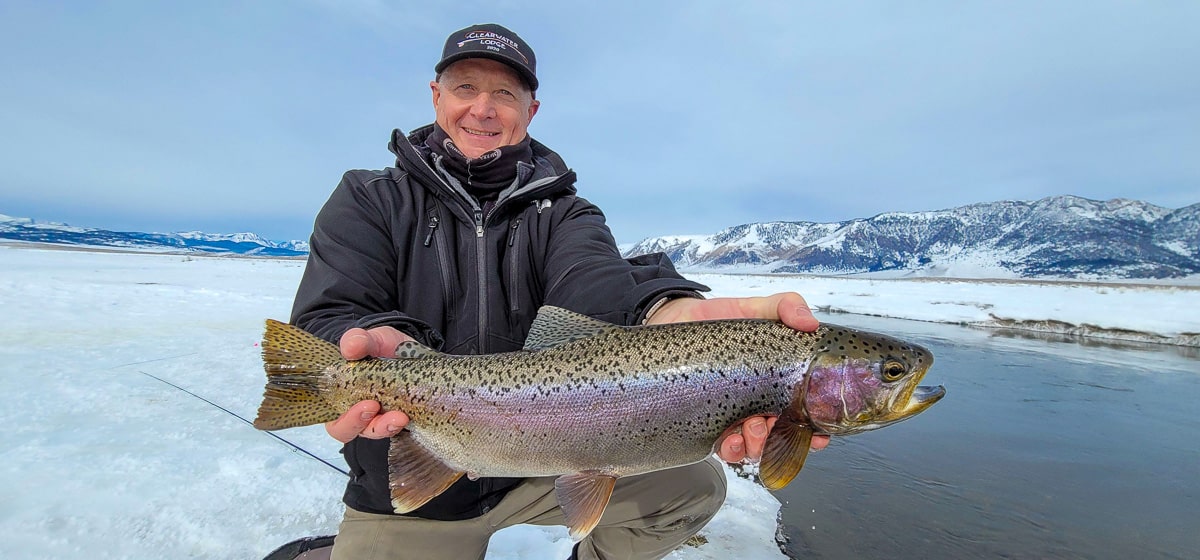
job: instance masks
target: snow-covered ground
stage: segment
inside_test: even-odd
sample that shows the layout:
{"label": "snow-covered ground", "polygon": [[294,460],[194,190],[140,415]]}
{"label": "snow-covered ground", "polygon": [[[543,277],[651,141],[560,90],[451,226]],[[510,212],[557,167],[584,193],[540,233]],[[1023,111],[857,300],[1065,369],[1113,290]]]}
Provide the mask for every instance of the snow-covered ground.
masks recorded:
{"label": "snow-covered ground", "polygon": [[[256,411],[263,385],[258,345],[264,317],[286,319],[303,261],[45,250],[0,245],[0,420],[7,428],[0,437],[0,552],[4,558],[260,558],[276,546],[299,536],[334,533],[341,511],[342,474],[291,449],[224,412],[157,379],[179,385],[247,419]],[[857,280],[798,277],[727,276],[703,274],[696,278],[714,287],[714,296],[764,295],[783,290],[800,290],[814,307],[934,321],[1045,320],[1177,337],[1200,331],[1200,291],[1186,288],[1004,283]],[[672,559],[781,559],[773,539],[779,502],[753,483],[730,476],[730,498],[725,508],[703,532],[709,543],[676,551]],[[516,527],[494,537],[488,559],[565,558],[571,544],[564,529]],[[338,446],[319,427],[286,430],[279,435],[339,465]]]}
{"label": "snow-covered ground", "polygon": [[687,276],[712,287],[714,295],[729,296],[761,295],[783,291],[799,291],[816,311],[839,312],[995,328],[1000,327],[1079,335],[1110,339],[1200,346],[1200,317],[1195,312],[1200,306],[1200,286],[1121,282],[1107,283],[1090,281],[972,280],[923,278],[915,279],[877,279],[788,275],[767,276],[694,273]]}

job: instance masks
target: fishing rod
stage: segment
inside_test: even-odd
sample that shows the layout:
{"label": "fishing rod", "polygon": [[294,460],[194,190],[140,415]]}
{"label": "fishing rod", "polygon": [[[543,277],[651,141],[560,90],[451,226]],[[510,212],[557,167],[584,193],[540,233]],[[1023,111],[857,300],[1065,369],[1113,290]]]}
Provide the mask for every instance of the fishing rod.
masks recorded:
{"label": "fishing rod", "polygon": [[[179,385],[147,372],[140,370],[136,370],[140,373],[161,382],[200,400],[234,417],[253,427],[253,422],[230,410],[214,402]],[[272,432],[261,431],[261,433],[272,437],[285,444],[293,449],[306,455],[349,477],[349,472],[323,459],[294,443]]]}

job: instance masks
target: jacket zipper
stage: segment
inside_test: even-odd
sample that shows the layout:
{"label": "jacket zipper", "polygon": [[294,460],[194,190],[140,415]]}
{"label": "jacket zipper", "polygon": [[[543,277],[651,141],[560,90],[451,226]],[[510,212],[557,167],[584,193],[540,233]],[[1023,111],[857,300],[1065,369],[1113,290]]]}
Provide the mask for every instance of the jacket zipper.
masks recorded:
{"label": "jacket zipper", "polygon": [[[476,233],[476,248],[478,303],[479,312],[477,337],[479,341],[478,350],[479,354],[486,354],[488,349],[487,336],[489,318],[488,309],[486,266],[485,216],[482,209],[474,201],[470,201],[472,206],[474,222]],[[564,178],[565,174],[533,182],[522,189],[523,193],[533,193],[544,189],[548,191],[553,189]],[[455,189],[440,176],[433,166],[418,156],[416,159],[422,162],[432,177],[450,191],[455,193]],[[507,200],[498,200],[491,213],[495,213]],[[444,261],[441,266],[446,267]]]}
{"label": "jacket zipper", "polygon": [[424,246],[429,247],[433,238],[434,234],[439,226],[439,218],[435,215],[430,215],[429,231],[424,241]]}
{"label": "jacket zipper", "polygon": [[428,248],[433,242],[439,265],[439,275],[443,296],[443,300],[448,306],[448,318],[455,316],[450,283],[447,276],[450,266],[443,236],[436,233],[440,224],[440,220],[435,212],[430,212],[429,229],[423,245]]}
{"label": "jacket zipper", "polygon": [[519,216],[511,228],[508,241],[509,273],[509,293],[510,311],[513,312],[519,311],[520,307],[518,297],[518,286],[520,281],[517,255],[518,251],[513,249],[514,243],[519,235],[519,229],[523,220]]}
{"label": "jacket zipper", "polygon": [[488,307],[486,265],[487,260],[483,210],[477,207],[473,210],[476,230],[476,264],[477,270],[478,306],[479,311],[477,336],[479,343],[478,347],[480,355],[487,353],[487,325],[489,324]]}

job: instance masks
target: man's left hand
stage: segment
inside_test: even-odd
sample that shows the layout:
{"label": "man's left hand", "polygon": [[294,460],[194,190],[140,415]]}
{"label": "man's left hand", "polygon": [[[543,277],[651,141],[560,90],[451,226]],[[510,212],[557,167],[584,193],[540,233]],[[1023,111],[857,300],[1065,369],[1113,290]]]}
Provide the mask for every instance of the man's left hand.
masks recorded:
{"label": "man's left hand", "polygon": [[[698,299],[694,298],[682,298],[671,300],[658,309],[646,323],[653,324],[706,320],[749,318],[777,320],[799,331],[812,332],[820,326],[803,297],[793,291],[764,297]],[[753,416],[727,430],[718,447],[718,456],[728,463],[738,463],[748,459],[755,462],[760,460],[767,436],[775,422],[775,416]],[[824,435],[814,435],[810,447],[814,450],[824,449],[829,444],[829,437]]]}

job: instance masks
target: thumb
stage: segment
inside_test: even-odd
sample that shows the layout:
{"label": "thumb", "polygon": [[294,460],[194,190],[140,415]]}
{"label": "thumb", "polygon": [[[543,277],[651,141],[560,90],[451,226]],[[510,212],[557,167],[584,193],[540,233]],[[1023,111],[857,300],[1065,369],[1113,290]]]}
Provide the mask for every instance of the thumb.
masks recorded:
{"label": "thumb", "polygon": [[381,357],[392,358],[396,357],[396,351],[398,346],[402,343],[415,340],[406,334],[401,332],[394,328],[389,326],[383,326],[370,329],[365,332],[370,340],[369,355],[373,357]]}
{"label": "thumb", "polygon": [[372,345],[372,340],[367,331],[361,328],[351,328],[345,332],[339,340],[339,349],[343,357],[348,360],[358,360],[367,357],[370,353]]}
{"label": "thumb", "polygon": [[815,331],[819,326],[819,321],[813,316],[811,308],[806,301],[800,294],[793,292],[785,292],[772,297],[778,297],[776,310],[781,321],[794,329],[808,332]]}

